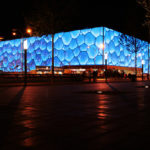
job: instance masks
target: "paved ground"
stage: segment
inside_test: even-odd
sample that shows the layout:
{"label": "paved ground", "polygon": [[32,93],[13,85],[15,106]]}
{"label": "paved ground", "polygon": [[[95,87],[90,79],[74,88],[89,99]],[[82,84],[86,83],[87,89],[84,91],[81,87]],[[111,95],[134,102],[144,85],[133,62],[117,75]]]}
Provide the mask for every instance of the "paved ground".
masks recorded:
{"label": "paved ground", "polygon": [[30,86],[24,87],[22,86],[0,87],[0,150],[34,150],[75,150],[79,149],[86,150],[93,150],[130,149],[147,149],[146,146],[149,146],[150,140],[150,88],[145,88],[145,85],[150,85],[148,82],[128,82],[126,83],[102,83],[80,84],[59,85],[41,86]]}

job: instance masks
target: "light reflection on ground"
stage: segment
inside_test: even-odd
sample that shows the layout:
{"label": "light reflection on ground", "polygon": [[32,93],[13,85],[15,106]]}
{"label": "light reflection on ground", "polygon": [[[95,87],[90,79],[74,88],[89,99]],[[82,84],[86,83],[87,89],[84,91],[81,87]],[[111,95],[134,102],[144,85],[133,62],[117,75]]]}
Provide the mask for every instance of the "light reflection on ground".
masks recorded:
{"label": "light reflection on ground", "polygon": [[[54,150],[69,149],[73,150],[80,149],[91,149],[89,150],[104,149],[121,149],[122,145],[127,149],[137,149],[145,144],[149,145],[150,133],[149,125],[150,127],[150,100],[149,102],[150,93],[149,89],[136,87],[145,85],[142,83],[109,83],[109,87],[106,83],[72,85],[40,86],[30,86],[25,89],[23,93],[16,97],[15,95],[21,91],[21,87],[13,87],[8,90],[0,92],[0,107],[1,131],[0,137],[3,144],[0,149],[10,150],[8,149],[22,150],[26,149],[37,150],[46,150],[50,149]],[[97,95],[96,91],[107,91]],[[89,93],[89,91],[95,91],[93,92]],[[9,91],[9,96],[7,96]],[[88,92],[81,92],[86,91]]]}
{"label": "light reflection on ground", "polygon": [[[37,117],[38,113],[37,115],[37,110],[34,106],[33,103],[34,103],[32,98],[28,97],[28,95],[24,96],[23,95],[21,106],[20,104],[21,109],[20,114],[22,115],[23,119],[24,120],[20,122],[21,126],[26,129],[26,131],[22,133],[22,137],[24,137],[22,141],[21,140],[21,145],[25,147],[34,147],[36,144],[34,135],[35,131],[35,130],[37,127],[37,125],[35,121],[35,117]],[[26,104],[24,107],[23,104]]]}

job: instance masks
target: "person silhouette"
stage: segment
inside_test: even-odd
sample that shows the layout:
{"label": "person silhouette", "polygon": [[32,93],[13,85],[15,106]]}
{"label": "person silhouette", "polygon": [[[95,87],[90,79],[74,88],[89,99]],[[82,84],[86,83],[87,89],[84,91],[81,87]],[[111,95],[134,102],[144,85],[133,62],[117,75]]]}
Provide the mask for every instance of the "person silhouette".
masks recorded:
{"label": "person silhouette", "polygon": [[98,72],[97,71],[93,71],[93,82],[96,82]]}

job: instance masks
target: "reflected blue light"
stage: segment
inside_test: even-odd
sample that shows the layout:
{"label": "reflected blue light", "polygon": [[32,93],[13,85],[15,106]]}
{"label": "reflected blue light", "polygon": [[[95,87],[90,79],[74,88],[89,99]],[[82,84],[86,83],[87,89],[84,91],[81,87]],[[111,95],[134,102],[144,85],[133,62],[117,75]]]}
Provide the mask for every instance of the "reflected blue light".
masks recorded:
{"label": "reflected blue light", "polygon": [[61,62],[65,59],[65,54],[63,50],[59,50],[58,53],[58,57]]}
{"label": "reflected blue light", "polygon": [[63,42],[61,38],[58,38],[55,43],[54,48],[58,49],[56,50],[61,50],[62,49],[64,44],[63,43]]}
{"label": "reflected blue light", "polygon": [[87,44],[89,46],[94,44],[95,42],[95,38],[93,34],[89,32],[89,34],[88,32],[85,36],[85,44]]}
{"label": "reflected blue light", "polygon": [[95,63],[94,64],[94,59],[88,59],[87,65],[94,65]]}
{"label": "reflected blue light", "polygon": [[102,63],[102,58],[103,60],[102,56],[103,55],[99,56],[96,56],[95,61],[96,66],[97,65],[101,65]]}
{"label": "reflected blue light", "polygon": [[90,46],[87,50],[87,51],[89,58],[93,59],[97,56],[98,52],[98,50],[96,46],[94,45]]}
{"label": "reflected blue light", "polygon": [[75,39],[72,39],[69,45],[70,49],[73,49],[77,48],[78,44],[77,46],[77,43]]}
{"label": "reflected blue light", "polygon": [[70,32],[67,32],[63,34],[62,39],[62,40],[65,45],[69,45],[70,41],[71,43],[72,38]]}
{"label": "reflected blue light", "polygon": [[78,59],[74,57],[71,61],[71,64],[69,65],[79,65],[79,63]]}
{"label": "reflected blue light", "polygon": [[80,52],[80,53],[78,57],[78,59],[81,65],[86,65],[86,64],[88,61],[88,56],[87,52],[84,51]]}
{"label": "reflected blue light", "polygon": [[74,51],[70,49],[66,51],[65,54],[65,60],[69,62],[73,59],[74,55],[73,52]]}
{"label": "reflected blue light", "polygon": [[80,32],[80,30],[75,30],[77,31],[72,31],[71,33],[71,37],[75,39],[79,36]]}
{"label": "reflected blue light", "polygon": [[77,42],[79,46],[83,44],[84,44],[84,35],[80,34],[77,38]]}

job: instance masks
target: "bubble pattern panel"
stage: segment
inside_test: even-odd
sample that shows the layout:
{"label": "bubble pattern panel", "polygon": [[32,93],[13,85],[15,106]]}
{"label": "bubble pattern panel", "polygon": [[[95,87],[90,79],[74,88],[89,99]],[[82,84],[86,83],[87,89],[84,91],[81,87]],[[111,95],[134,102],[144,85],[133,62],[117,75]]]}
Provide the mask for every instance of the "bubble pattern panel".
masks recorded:
{"label": "bubble pattern panel", "polygon": [[23,57],[21,49],[22,45],[21,39],[17,39],[17,40],[4,41],[0,42],[0,70],[3,70],[5,72],[10,72],[19,71],[19,72],[21,71],[23,67],[22,66]]}
{"label": "bubble pattern panel", "polygon": [[[104,28],[105,48],[104,52],[108,54],[108,65],[118,66],[131,67],[135,67],[135,53],[133,53],[129,52],[125,46],[126,45],[121,45],[119,41],[121,33],[108,28]],[[138,68],[142,68],[142,60],[144,60],[145,64],[144,63],[144,68],[143,68],[145,73],[149,72],[148,71],[148,43],[139,39],[136,39],[137,43],[137,46],[142,45],[142,48],[138,50],[137,55],[137,59],[136,57],[137,62],[137,66]]]}
{"label": "bubble pattern panel", "polygon": [[35,70],[36,68],[36,66],[51,66],[52,62],[52,39],[51,35],[45,36],[45,35],[41,37],[31,37],[27,39],[28,46],[27,53],[27,65],[28,71]]}
{"label": "bubble pattern panel", "polygon": [[[103,51],[101,46],[103,42],[103,27],[98,27],[96,28],[86,29],[67,32],[58,33],[54,35],[54,66],[59,67],[69,65],[73,66],[74,65],[102,65]],[[128,51],[125,46],[119,44],[119,39],[120,33],[111,29],[104,28],[104,43],[105,45],[104,52],[108,54],[108,65],[118,66],[133,67],[135,66],[135,54]],[[51,35],[45,36],[45,35],[41,37],[33,37],[27,38],[28,43],[27,56],[27,67],[28,71],[35,70],[37,66],[52,66],[52,39]],[[23,65],[23,56],[24,56],[22,44],[24,39],[15,39],[17,40],[5,41],[0,42],[0,70],[7,72],[22,71]],[[137,54],[137,67],[142,67],[142,58],[145,62],[144,67],[144,73],[148,72],[148,47],[146,42],[137,39],[138,43],[144,43],[143,46]]]}
{"label": "bubble pattern panel", "polygon": [[103,37],[102,27],[98,27],[100,28],[96,28],[80,30],[69,32],[55,34],[54,39],[54,57],[55,55],[54,62],[55,66],[74,65],[98,65],[102,64],[102,56],[103,58],[102,52],[102,48],[99,46],[102,44],[103,40],[102,41]]}

